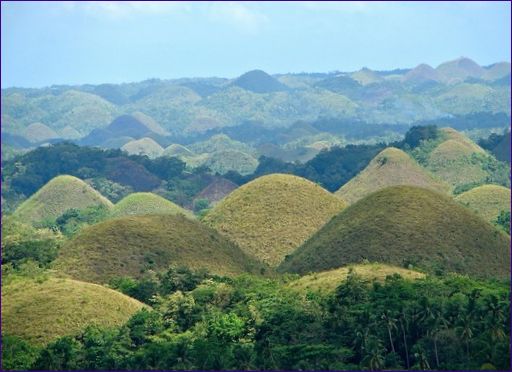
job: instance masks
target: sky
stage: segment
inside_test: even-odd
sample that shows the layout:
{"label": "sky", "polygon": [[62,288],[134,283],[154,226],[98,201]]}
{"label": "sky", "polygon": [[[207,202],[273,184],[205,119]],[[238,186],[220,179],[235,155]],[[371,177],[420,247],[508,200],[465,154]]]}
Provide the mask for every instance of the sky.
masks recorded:
{"label": "sky", "polygon": [[481,65],[487,65],[500,61],[510,61],[511,47],[511,6],[509,2],[362,2],[155,2],[1,2],[1,87],[40,87],[61,84],[91,84],[132,82],[153,78],[168,79],[184,77],[234,77],[253,69],[262,69],[269,73],[351,71],[366,67],[377,70],[412,67],[425,62],[435,67],[443,62],[463,56],[471,58]]}

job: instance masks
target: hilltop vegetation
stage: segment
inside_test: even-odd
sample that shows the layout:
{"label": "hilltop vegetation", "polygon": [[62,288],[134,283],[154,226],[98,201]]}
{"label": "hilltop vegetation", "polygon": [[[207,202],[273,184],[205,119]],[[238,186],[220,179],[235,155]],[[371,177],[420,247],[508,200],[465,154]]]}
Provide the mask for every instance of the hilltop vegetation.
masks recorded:
{"label": "hilltop vegetation", "polygon": [[95,190],[78,178],[71,176],[58,176],[49,182],[17,208],[13,216],[23,221],[34,223],[40,222],[57,218],[70,208],[82,209],[88,207],[101,205],[111,209],[112,203]]}
{"label": "hilltop vegetation", "polygon": [[46,344],[62,336],[73,336],[83,330],[88,326],[94,325],[107,328],[123,325],[135,313],[145,306],[140,302],[113,290],[94,284],[68,279],[50,277],[41,279],[24,278],[15,280],[8,284],[2,286],[2,335],[16,336],[36,345]]}
{"label": "hilltop vegetation", "polygon": [[76,279],[99,283],[107,283],[115,277],[125,277],[139,278],[151,270],[156,271],[164,270],[171,265],[181,265],[196,269],[206,269],[212,273],[224,275],[258,271],[261,266],[244,254],[240,248],[204,225],[180,215],[141,215],[123,217],[102,222],[84,229],[69,242],[63,246],[54,268],[65,273]]}
{"label": "hilltop vegetation", "polygon": [[375,157],[363,171],[340,188],[335,194],[349,203],[353,203],[366,196],[374,192],[390,186],[406,185],[422,187],[445,193],[449,191],[450,187],[441,181],[436,179],[426,170],[420,166],[404,152],[395,148],[386,148]]}
{"label": "hilltop vegetation", "polygon": [[395,186],[374,193],[345,209],[335,217],[293,253],[280,266],[278,270],[305,274],[309,272],[326,270],[364,261],[378,262],[407,267],[417,267],[430,272],[457,272],[480,276],[508,277],[510,273],[509,260],[510,238],[485,222],[466,208],[459,205],[448,197],[425,189],[407,186]]}
{"label": "hilltop vegetation", "polygon": [[295,176],[280,174],[275,174],[258,178],[234,191],[212,209],[204,218],[204,222],[235,242],[248,254],[261,260],[272,266],[277,266],[285,256],[290,253],[319,228],[344,207],[344,203],[325,190],[309,181]]}
{"label": "hilltop vegetation", "polygon": [[121,150],[126,151],[130,155],[143,155],[147,156],[151,159],[161,156],[163,154],[164,150],[159,144],[152,139],[147,137],[145,137],[138,140],[133,140],[125,144],[121,148]]}

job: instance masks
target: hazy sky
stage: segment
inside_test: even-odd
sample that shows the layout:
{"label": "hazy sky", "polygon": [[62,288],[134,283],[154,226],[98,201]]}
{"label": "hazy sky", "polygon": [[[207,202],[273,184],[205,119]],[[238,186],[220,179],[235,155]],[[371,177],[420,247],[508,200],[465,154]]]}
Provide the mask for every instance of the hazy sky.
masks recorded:
{"label": "hazy sky", "polygon": [[191,3],[183,2],[66,2],[3,2],[1,6],[1,61],[2,87],[18,86],[37,87],[58,84],[131,82],[152,78],[202,77],[211,76],[234,77],[249,70],[259,68],[271,73],[346,71],[356,70],[364,66],[379,70],[414,66],[423,62],[436,66],[444,61],[466,55],[482,65],[510,59],[511,8],[509,2],[421,3],[313,2],[280,3],[244,2]]}

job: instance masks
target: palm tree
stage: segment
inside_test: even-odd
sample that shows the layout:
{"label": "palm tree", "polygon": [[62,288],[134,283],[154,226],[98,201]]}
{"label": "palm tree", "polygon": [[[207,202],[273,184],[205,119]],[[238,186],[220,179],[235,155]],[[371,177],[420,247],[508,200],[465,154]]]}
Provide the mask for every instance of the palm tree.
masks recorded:
{"label": "palm tree", "polygon": [[407,315],[405,310],[402,310],[402,311],[399,316],[399,320],[400,326],[402,333],[405,351],[406,355],[406,359],[407,369],[411,368],[410,367],[410,362],[406,334],[405,327],[408,323],[407,319]]}
{"label": "palm tree", "polygon": [[380,340],[374,336],[370,336],[367,341],[366,354],[362,361],[363,364],[367,366],[371,370],[378,370],[384,368],[384,360],[383,353],[384,349]]}
{"label": "palm tree", "polygon": [[393,341],[392,332],[393,329],[397,329],[396,325],[397,321],[393,315],[388,311],[386,311],[386,312],[382,314],[381,318],[384,322],[387,328],[390,343],[391,347],[393,353],[395,353],[395,349]]}

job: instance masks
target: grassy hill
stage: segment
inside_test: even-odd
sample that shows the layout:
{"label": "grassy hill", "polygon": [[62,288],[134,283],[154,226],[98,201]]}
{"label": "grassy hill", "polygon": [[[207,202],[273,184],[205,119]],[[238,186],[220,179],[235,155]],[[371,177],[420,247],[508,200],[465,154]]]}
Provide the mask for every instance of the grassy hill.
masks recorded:
{"label": "grassy hill", "polygon": [[232,84],[247,90],[257,93],[268,93],[286,90],[287,86],[283,84],[265,72],[261,70],[252,70],[242,75],[235,80]]}
{"label": "grassy hill", "polygon": [[172,214],[170,215],[182,214],[188,217],[193,217],[193,214],[168,200],[156,194],[145,192],[141,192],[139,193],[133,193],[125,197],[117,203],[112,208],[110,216],[113,217],[119,217],[133,215],[164,214]]}
{"label": "grassy hill", "polygon": [[407,82],[420,83],[431,81],[439,81],[440,77],[437,71],[427,64],[421,64],[416,67],[408,72],[403,76],[403,80]]}
{"label": "grassy hill", "polygon": [[41,123],[33,123],[26,127],[23,133],[23,137],[33,143],[41,142],[60,137],[54,130],[47,126]]}
{"label": "grassy hill", "polygon": [[169,134],[162,126],[151,117],[139,111],[134,112],[130,115],[141,123],[150,131],[159,135],[165,136]]}
{"label": "grassy hill", "polygon": [[511,194],[511,190],[502,186],[494,185],[484,185],[472,189],[457,196],[455,200],[461,204],[466,206],[473,210],[484,219],[490,222],[494,222],[501,211],[510,211]]}
{"label": "grassy hill", "polygon": [[[509,171],[507,166],[498,162],[494,157],[461,133],[449,128],[444,128],[440,130],[440,138],[437,140],[438,144],[432,148],[426,156],[425,165],[435,176],[456,188],[464,187],[472,184],[499,183],[509,187],[508,175]],[[428,148],[430,144],[423,144],[424,147]]]}
{"label": "grassy hill", "polygon": [[391,147],[385,149],[377,155],[361,173],[340,188],[336,193],[341,198],[349,203],[353,203],[366,196],[374,192],[390,186],[401,185],[408,185],[422,187],[434,190],[440,192],[448,192],[450,188],[448,184],[436,179],[426,170],[407,154],[401,150]]}
{"label": "grassy hill", "polygon": [[447,196],[425,189],[408,186],[394,186],[372,194],[342,211],[280,265],[279,271],[303,273],[327,270],[366,260],[407,267],[410,265],[430,271],[452,271],[476,276],[497,277],[504,278],[509,276],[509,252],[510,238]]}
{"label": "grassy hill", "polygon": [[351,271],[362,278],[371,282],[375,280],[382,281],[388,276],[395,274],[399,274],[403,278],[412,280],[424,278],[426,274],[411,270],[399,267],[376,263],[370,263],[368,264],[356,264],[327,271],[310,274],[293,281],[288,284],[289,287],[301,291],[316,291],[324,293],[332,292],[346,279]]}
{"label": "grassy hill", "polygon": [[439,74],[445,82],[452,83],[459,81],[464,81],[466,78],[471,77],[478,78],[485,74],[485,70],[475,62],[468,58],[462,57],[455,60],[446,62],[439,65],[436,69]]}
{"label": "grassy hill", "polygon": [[83,229],[78,235],[62,248],[60,254],[55,263],[55,268],[77,279],[100,283],[105,283],[115,277],[123,276],[140,277],[148,270],[165,270],[171,265],[183,265],[194,269],[205,268],[216,274],[237,274],[256,271],[260,268],[255,261],[247,257],[237,246],[221,236],[213,230],[197,222],[180,215],[147,215],[143,216],[130,216],[109,220]]}
{"label": "grassy hill", "polygon": [[227,150],[225,151],[221,151],[210,154],[203,164],[209,168],[214,173],[224,174],[231,170],[235,171],[242,175],[252,174],[258,166],[258,160],[249,154],[244,152],[233,150]]}
{"label": "grassy hill", "polygon": [[299,177],[281,174],[273,174],[258,178],[234,191],[212,209],[204,218],[204,222],[235,242],[247,253],[273,266],[277,266],[284,258],[294,250],[338,212],[344,208],[344,202],[316,184]]}
{"label": "grassy hill", "polygon": [[145,137],[138,140],[133,140],[127,143],[120,148],[124,151],[131,155],[145,155],[151,158],[155,158],[160,156],[163,154],[164,150],[159,144],[149,137]]}
{"label": "grassy hill", "polygon": [[16,209],[14,216],[24,221],[33,223],[48,219],[53,219],[59,217],[62,213],[71,208],[82,209],[90,206],[99,205],[103,205],[108,208],[112,208],[112,203],[83,181],[73,176],[64,175],[53,178],[45,185]]}
{"label": "grassy hill", "polygon": [[69,279],[51,278],[43,280],[28,279],[18,280],[2,286],[2,334],[18,336],[32,343],[40,345],[45,344],[62,336],[75,334],[89,325],[96,325],[104,327],[112,327],[119,326],[125,322],[137,311],[146,306],[138,301],[113,290],[94,284]]}

